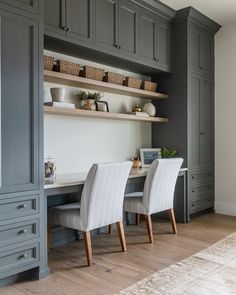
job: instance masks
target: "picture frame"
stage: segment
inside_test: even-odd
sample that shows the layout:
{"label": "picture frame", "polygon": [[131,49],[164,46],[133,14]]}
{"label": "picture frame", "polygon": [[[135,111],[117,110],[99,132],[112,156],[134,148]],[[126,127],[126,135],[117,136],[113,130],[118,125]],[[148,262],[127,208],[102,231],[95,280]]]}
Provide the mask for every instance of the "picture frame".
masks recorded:
{"label": "picture frame", "polygon": [[105,101],[95,101],[96,111],[109,112],[109,107],[107,102]]}
{"label": "picture frame", "polygon": [[161,148],[141,148],[140,151],[140,156],[142,164],[142,167],[146,168],[150,166],[154,160],[162,158],[161,157]]}

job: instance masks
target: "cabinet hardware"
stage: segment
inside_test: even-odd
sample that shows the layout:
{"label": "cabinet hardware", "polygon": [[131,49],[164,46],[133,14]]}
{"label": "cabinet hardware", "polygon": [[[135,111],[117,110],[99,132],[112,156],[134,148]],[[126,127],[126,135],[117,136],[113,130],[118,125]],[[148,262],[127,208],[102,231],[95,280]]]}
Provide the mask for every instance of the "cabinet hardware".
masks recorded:
{"label": "cabinet hardware", "polygon": [[66,28],[66,32],[70,32],[72,30],[70,28]]}
{"label": "cabinet hardware", "polygon": [[195,179],[195,176],[192,176],[192,179]]}
{"label": "cabinet hardware", "polygon": [[114,44],[115,49],[116,48],[118,48],[120,47],[116,44]]}
{"label": "cabinet hardware", "polygon": [[17,208],[20,209],[26,209],[27,208],[27,204],[25,203],[21,205]]}
{"label": "cabinet hardware", "polygon": [[192,192],[193,193],[196,191],[193,189]]}
{"label": "cabinet hardware", "polygon": [[19,256],[19,259],[26,259],[28,257],[26,252],[25,254],[24,252],[24,254]]}
{"label": "cabinet hardware", "polygon": [[26,234],[28,232],[26,231],[28,230],[24,229],[20,231],[19,234]]}

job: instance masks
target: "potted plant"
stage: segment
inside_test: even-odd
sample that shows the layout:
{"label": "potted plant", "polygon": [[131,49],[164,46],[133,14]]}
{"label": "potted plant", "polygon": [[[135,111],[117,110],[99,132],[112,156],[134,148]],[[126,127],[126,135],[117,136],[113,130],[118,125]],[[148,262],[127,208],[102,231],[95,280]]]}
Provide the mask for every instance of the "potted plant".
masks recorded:
{"label": "potted plant", "polygon": [[175,148],[165,148],[164,146],[161,150],[161,157],[164,158],[172,158],[176,156],[177,154],[177,152]]}
{"label": "potted plant", "polygon": [[95,101],[99,101],[102,97],[103,96],[101,92],[97,92],[93,93],[89,92],[87,93],[84,91],[79,91],[77,94],[77,98],[81,101],[81,105],[83,109],[87,110],[91,110],[95,111],[96,110]]}

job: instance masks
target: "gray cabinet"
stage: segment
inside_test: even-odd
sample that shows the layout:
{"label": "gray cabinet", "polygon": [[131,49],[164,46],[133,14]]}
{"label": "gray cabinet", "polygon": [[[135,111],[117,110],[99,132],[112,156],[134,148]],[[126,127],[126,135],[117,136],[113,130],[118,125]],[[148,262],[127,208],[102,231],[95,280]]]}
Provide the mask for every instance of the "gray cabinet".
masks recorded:
{"label": "gray cabinet", "polygon": [[44,0],[44,21],[45,33],[49,35],[53,33],[55,34],[54,36],[60,35],[65,36],[66,32],[66,28],[65,9],[65,0],[49,0],[51,1]]}
{"label": "gray cabinet", "polygon": [[160,69],[166,71],[170,71],[171,69],[171,28],[169,23],[163,20],[159,19],[157,23],[158,27],[157,32],[157,46],[156,44],[157,50],[157,55],[158,69]]}
{"label": "gray cabinet", "polygon": [[13,7],[24,10],[31,13],[38,14],[39,10],[39,0],[1,0],[0,2],[6,3],[7,5],[11,5]]}
{"label": "gray cabinet", "polygon": [[201,14],[196,10],[190,7],[177,12],[173,27],[173,75],[169,77],[159,75],[156,78],[159,83],[160,91],[166,91],[169,95],[169,100],[158,104],[159,115],[169,117],[170,122],[164,126],[153,125],[152,131],[154,147],[164,146],[169,147],[176,147],[179,155],[184,158],[184,167],[188,167],[188,215],[196,213],[206,209],[210,209],[214,208],[214,50],[214,34],[219,30],[220,26],[211,20]]}

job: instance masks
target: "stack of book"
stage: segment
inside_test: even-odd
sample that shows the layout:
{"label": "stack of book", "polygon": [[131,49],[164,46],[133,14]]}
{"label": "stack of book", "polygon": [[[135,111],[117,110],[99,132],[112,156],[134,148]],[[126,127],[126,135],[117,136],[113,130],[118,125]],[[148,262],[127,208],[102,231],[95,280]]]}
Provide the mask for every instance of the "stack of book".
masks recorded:
{"label": "stack of book", "polygon": [[57,102],[53,101],[51,102],[47,102],[43,104],[46,106],[50,106],[58,108],[64,108],[75,109],[75,104],[71,103],[63,102]]}
{"label": "stack of book", "polygon": [[150,117],[148,116],[150,115],[145,112],[131,112],[130,114],[142,117]]}

